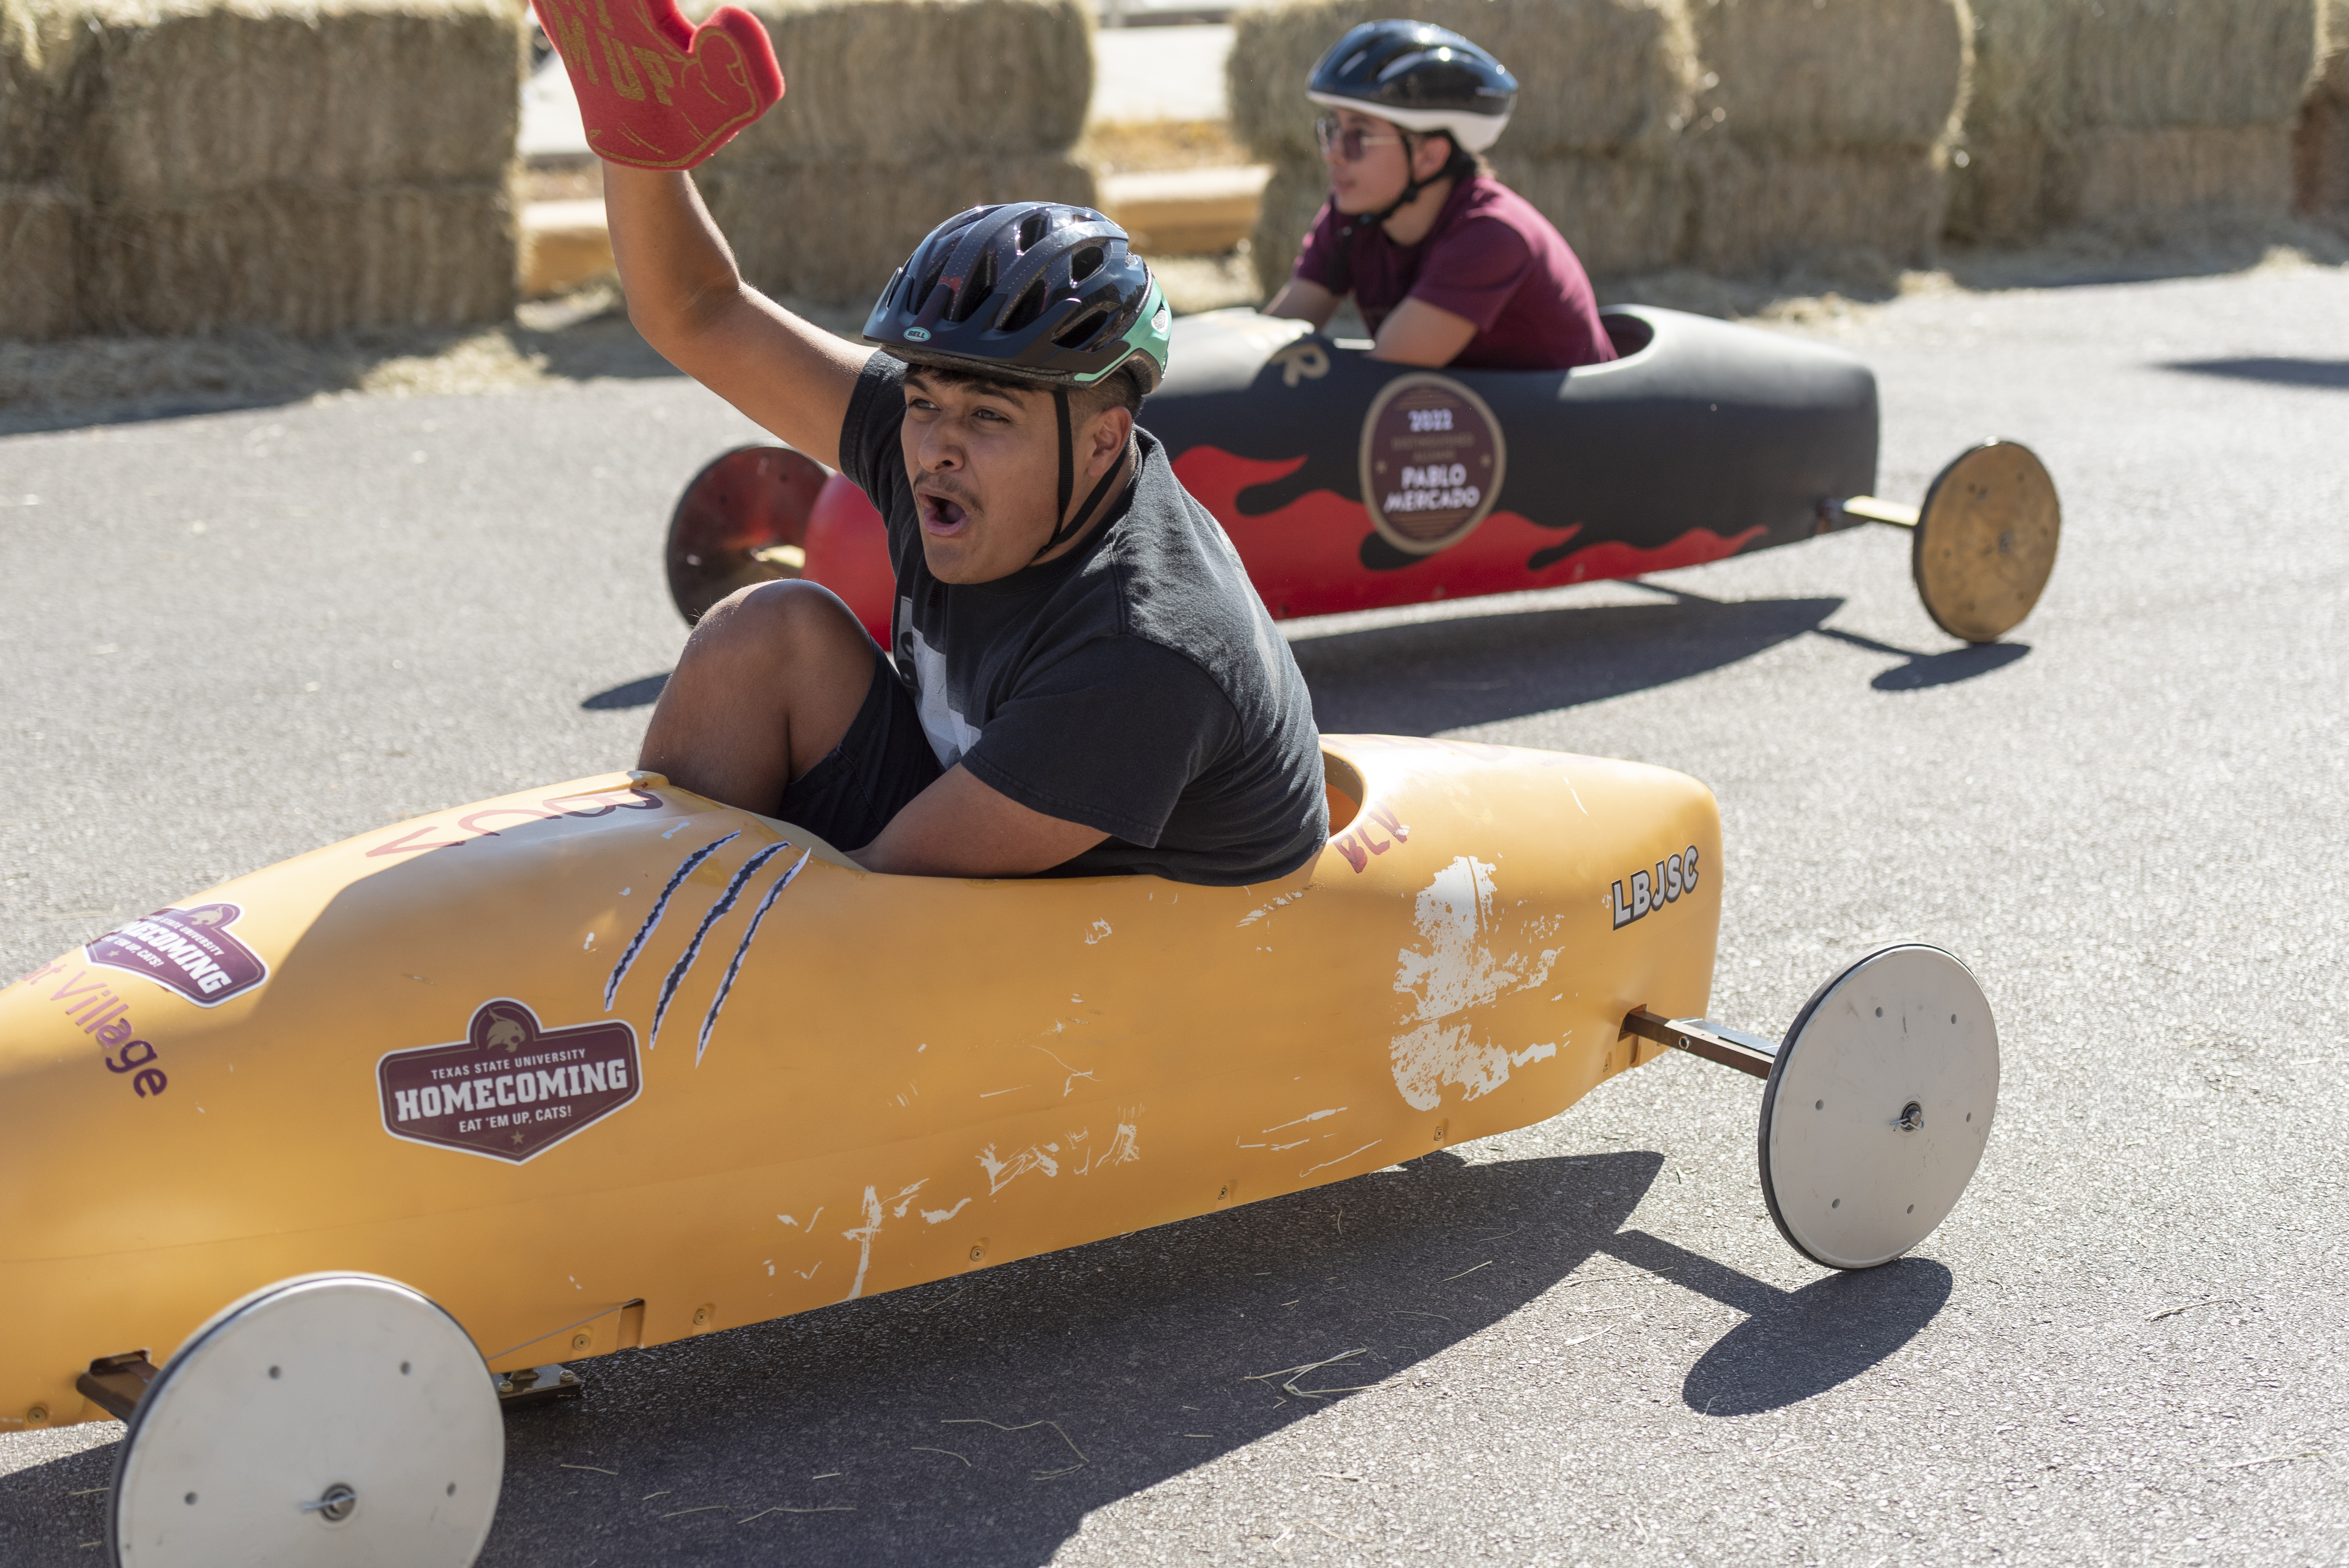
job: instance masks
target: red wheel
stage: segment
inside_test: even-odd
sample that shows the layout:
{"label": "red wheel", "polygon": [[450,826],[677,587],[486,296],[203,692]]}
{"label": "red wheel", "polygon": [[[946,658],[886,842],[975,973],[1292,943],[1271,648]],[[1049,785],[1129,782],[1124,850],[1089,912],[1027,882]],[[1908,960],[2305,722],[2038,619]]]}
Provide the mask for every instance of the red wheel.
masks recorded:
{"label": "red wheel", "polygon": [[674,604],[688,624],[733,591],[756,583],[803,574],[807,521],[830,471],[797,450],[780,446],[753,445],[729,451],[706,466],[683,490],[672,516],[666,548],[667,579]]}

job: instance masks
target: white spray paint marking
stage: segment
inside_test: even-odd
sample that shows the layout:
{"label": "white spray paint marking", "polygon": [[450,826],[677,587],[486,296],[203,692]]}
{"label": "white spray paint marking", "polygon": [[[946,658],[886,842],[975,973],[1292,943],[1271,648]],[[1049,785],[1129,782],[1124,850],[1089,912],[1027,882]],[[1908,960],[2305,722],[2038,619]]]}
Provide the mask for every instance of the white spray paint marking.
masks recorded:
{"label": "white spray paint marking", "polygon": [[1561,768],[1560,774],[1561,779],[1566,783],[1578,809],[1587,818],[1588,814],[1587,808],[1581,800],[1569,774]]}
{"label": "white spray paint marking", "polygon": [[779,1213],[776,1217],[781,1222],[788,1225],[797,1226],[798,1222],[791,1215]]}
{"label": "white spray paint marking", "polygon": [[1403,1030],[1391,1038],[1393,1079],[1406,1102],[1421,1111],[1438,1107],[1445,1084],[1458,1084],[1472,1100],[1506,1083],[1512,1060],[1507,1047],[1479,1037],[1477,1020],[1465,1016],[1510,992],[1542,983],[1559,950],[1545,949],[1532,964],[1516,954],[1502,959],[1493,952],[1493,865],[1462,855],[1440,871],[1416,899],[1415,920],[1425,947],[1400,950],[1395,990],[1414,999]]}
{"label": "white spray paint marking", "polygon": [[807,1271],[793,1271],[803,1280],[809,1280],[821,1268],[823,1260],[820,1260]]}
{"label": "white spray paint marking", "polygon": [[[730,911],[747,882],[767,861],[790,845],[786,839],[756,851],[731,877],[721,894],[699,922],[688,946],[666,976],[657,1000],[646,1048],[657,1048],[658,1034],[663,1019],[683,978],[696,962],[706,936],[717,922]],[[701,1046],[707,1047],[707,1023]]]}
{"label": "white spray paint marking", "polygon": [[887,1202],[895,1205],[892,1212],[895,1217],[902,1219],[906,1213],[912,1198],[927,1181],[926,1177],[901,1189]]}
{"label": "white spray paint marking", "polygon": [[1262,1130],[1265,1134],[1268,1135],[1293,1127],[1317,1121],[1344,1111],[1350,1108],[1340,1107],[1318,1110],[1304,1117]]}
{"label": "white spray paint marking", "polygon": [[935,1225],[951,1219],[972,1201],[969,1197],[966,1197],[948,1209],[922,1211],[922,1215],[926,1222]]}
{"label": "white spray paint marking", "polygon": [[989,1143],[981,1153],[975,1157],[988,1173],[990,1182],[990,1196],[997,1194],[1008,1184],[1030,1171],[1041,1170],[1048,1177],[1058,1175],[1059,1164],[1048,1151],[1049,1146],[1033,1143],[1007,1161],[997,1158],[994,1145]]}
{"label": "white spray paint marking", "polygon": [[590,930],[583,943],[583,952],[593,950],[595,940],[595,933]]}
{"label": "white spray paint marking", "polygon": [[1555,1056],[1558,1047],[1554,1042],[1529,1046],[1524,1051],[1510,1053],[1511,1065],[1521,1067],[1534,1061],[1549,1059]]}
{"label": "white spray paint marking", "polygon": [[[739,829],[689,854],[672,874],[637,933],[628,944],[606,983],[603,1010],[610,1012],[618,988],[640,950],[660,921],[673,895],[694,869],[716,851],[740,834]],[[688,824],[681,822],[670,833]]]}
{"label": "white spray paint marking", "polygon": [[678,831],[690,823],[689,818],[673,826],[671,829],[660,835],[661,839],[665,841],[671,838]]}
{"label": "white spray paint marking", "polygon": [[1023,1085],[992,1091],[984,1091],[978,1097],[983,1099],[1007,1094],[1018,1092],[1032,1086]]}
{"label": "white spray paint marking", "polygon": [[733,956],[730,962],[698,1036],[696,1064],[698,1068],[708,1049],[714,1028],[748,953],[770,908],[806,865],[812,853],[809,850],[778,879],[757,906]]}
{"label": "white spray paint marking", "polygon": [[1085,938],[1086,944],[1092,945],[1112,934],[1112,928],[1105,919],[1097,919],[1089,929]]}
{"label": "white spray paint marking", "polygon": [[1374,1140],[1344,1155],[1302,1170],[1298,1173],[1300,1179],[1320,1170],[1342,1163],[1377,1146],[1382,1140]]}
{"label": "white spray paint marking", "polygon": [[1291,892],[1282,895],[1251,911],[1237,923],[1237,928],[1243,928],[1300,899],[1312,891],[1314,883]]}
{"label": "white spray paint marking", "polygon": [[[1031,1047],[1047,1055],[1068,1075],[1064,1080],[1063,1098],[1067,1098],[1073,1090],[1073,1083],[1081,1078],[1098,1083],[1092,1069],[1074,1069],[1050,1049],[1041,1046]],[[1059,1026],[1056,1022],[1054,1030],[1058,1033]]]}
{"label": "white spray paint marking", "polygon": [[1094,1165],[1108,1166],[1137,1161],[1141,1157],[1138,1146],[1138,1129],[1135,1123],[1121,1122],[1116,1127],[1107,1146]]}
{"label": "white spray paint marking", "polygon": [[768,1276],[772,1277],[775,1272],[773,1260],[764,1260],[764,1264]]}
{"label": "white spray paint marking", "polygon": [[878,1233],[883,1222],[883,1206],[874,1188],[868,1185],[864,1190],[863,1202],[865,1224],[843,1233],[843,1238],[860,1243],[860,1259],[851,1290],[845,1299],[852,1300],[861,1297],[869,1266],[873,1238]]}

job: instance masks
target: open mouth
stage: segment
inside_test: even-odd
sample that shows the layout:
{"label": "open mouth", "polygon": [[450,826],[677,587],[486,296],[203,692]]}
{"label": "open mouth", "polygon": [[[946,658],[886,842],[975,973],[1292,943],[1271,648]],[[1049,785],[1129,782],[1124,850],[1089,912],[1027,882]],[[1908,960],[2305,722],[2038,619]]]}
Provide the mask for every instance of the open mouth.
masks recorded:
{"label": "open mouth", "polygon": [[920,497],[920,517],[925,531],[934,535],[952,535],[960,532],[968,523],[969,514],[961,504],[942,495],[925,492]]}

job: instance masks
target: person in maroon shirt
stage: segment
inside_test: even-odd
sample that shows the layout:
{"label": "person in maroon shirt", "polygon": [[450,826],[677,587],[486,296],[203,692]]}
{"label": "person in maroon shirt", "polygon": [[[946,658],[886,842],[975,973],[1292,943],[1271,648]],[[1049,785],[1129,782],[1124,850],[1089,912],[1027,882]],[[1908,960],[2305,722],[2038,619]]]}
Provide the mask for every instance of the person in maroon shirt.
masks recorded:
{"label": "person in maroon shirt", "polygon": [[1460,35],[1423,23],[1390,19],[1352,28],[1316,66],[1308,96],[1335,112],[1316,124],[1331,188],[1285,285],[1263,308],[1266,315],[1302,319],[1321,329],[1350,293],[1376,340],[1372,356],[1397,363],[1475,368],[1561,369],[1615,358],[1588,275],[1561,234],[1532,204],[1494,178],[1479,155],[1497,139],[1512,109],[1518,84],[1488,53]]}

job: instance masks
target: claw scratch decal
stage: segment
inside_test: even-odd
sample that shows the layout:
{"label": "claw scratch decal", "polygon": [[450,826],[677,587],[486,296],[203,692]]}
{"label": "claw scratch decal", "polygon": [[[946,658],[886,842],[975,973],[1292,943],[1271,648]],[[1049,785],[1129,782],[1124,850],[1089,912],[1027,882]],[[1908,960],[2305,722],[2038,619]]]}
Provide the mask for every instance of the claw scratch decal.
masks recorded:
{"label": "claw scratch decal", "polygon": [[804,851],[800,859],[779,878],[758,905],[728,966],[698,1034],[696,1058],[697,1067],[707,1049],[717,1021],[748,952],[769,910],[808,862],[812,850]]}
{"label": "claw scratch decal", "polygon": [[659,994],[646,1048],[657,1048],[658,1028],[682,979],[697,960],[702,943],[716,922],[730,911],[749,880],[770,860],[790,845],[790,841],[782,840],[753,854],[731,878],[721,895],[704,915],[685,951],[666,976]]}
{"label": "claw scratch decal", "polygon": [[626,946],[607,982],[604,1001],[604,1011],[610,1012],[619,986],[640,950],[661,919],[671,898],[691,872],[719,848],[740,835],[739,829],[693,852],[680,864],[658,896],[642,926]]}

